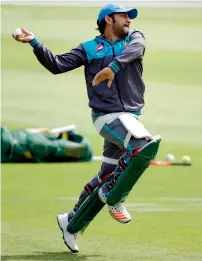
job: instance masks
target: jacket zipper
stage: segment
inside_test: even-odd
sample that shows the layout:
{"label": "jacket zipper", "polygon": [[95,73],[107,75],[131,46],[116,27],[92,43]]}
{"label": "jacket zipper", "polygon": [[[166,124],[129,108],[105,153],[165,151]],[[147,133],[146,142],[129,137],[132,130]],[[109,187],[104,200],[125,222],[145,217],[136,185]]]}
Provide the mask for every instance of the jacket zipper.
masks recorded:
{"label": "jacket zipper", "polygon": [[[120,91],[117,78],[116,73],[115,75],[115,80],[117,88],[118,94],[122,107],[123,111],[125,111],[125,109],[120,95]],[[113,58],[115,58],[115,55],[114,48],[112,45],[113,54]]]}

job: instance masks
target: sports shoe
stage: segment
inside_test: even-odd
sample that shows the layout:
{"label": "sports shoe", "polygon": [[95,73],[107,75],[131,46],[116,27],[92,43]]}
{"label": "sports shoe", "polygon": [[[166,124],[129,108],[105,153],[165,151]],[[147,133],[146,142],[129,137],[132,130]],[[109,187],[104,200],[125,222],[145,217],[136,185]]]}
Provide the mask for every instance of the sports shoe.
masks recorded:
{"label": "sports shoe", "polygon": [[57,215],[57,221],[60,228],[63,234],[63,238],[64,242],[69,249],[70,249],[72,253],[78,253],[79,251],[78,247],[76,243],[77,233],[76,234],[72,234],[67,231],[67,227],[69,223],[69,217],[68,219],[69,214],[67,213],[65,214]]}
{"label": "sports shoe", "polygon": [[[109,213],[112,217],[112,218],[121,223],[127,223],[131,221],[131,217],[130,215],[126,209],[124,205],[124,202],[120,201],[122,202],[119,202],[113,206],[108,205]],[[106,203],[107,197],[109,194],[111,189],[110,188],[107,184],[105,184],[99,189],[98,194],[98,195],[100,199],[103,203]]]}
{"label": "sports shoe", "polygon": [[114,219],[119,222],[124,224],[127,223],[131,221],[131,217],[127,210],[126,209],[123,202],[120,202],[118,203],[113,206],[108,205],[109,212],[113,219]]}

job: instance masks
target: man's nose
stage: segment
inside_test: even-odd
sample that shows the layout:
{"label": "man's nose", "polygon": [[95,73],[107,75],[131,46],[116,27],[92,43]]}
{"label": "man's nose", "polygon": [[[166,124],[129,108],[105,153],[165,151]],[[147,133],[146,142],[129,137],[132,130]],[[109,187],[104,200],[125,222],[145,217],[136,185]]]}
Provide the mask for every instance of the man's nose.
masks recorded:
{"label": "man's nose", "polygon": [[131,23],[131,20],[130,19],[125,22],[128,24],[129,27]]}
{"label": "man's nose", "polygon": [[126,19],[127,23],[129,23],[130,25],[131,21],[131,20],[128,16]]}

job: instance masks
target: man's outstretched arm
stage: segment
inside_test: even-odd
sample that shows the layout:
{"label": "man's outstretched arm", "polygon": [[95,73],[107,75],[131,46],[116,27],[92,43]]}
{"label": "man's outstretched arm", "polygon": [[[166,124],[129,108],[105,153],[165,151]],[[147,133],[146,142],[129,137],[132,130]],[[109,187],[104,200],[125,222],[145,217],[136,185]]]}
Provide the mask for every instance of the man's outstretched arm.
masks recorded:
{"label": "man's outstretched arm", "polygon": [[54,55],[50,50],[40,42],[34,34],[22,28],[22,34],[15,35],[13,34],[14,39],[21,42],[25,43],[29,43],[33,48],[34,53],[36,56],[39,62],[48,70],[52,73],[54,74],[58,74],[66,72],[72,70],[86,64],[87,58],[86,53],[85,51],[82,44],[81,44],[76,48],[72,49],[70,52],[63,54],[58,55]]}

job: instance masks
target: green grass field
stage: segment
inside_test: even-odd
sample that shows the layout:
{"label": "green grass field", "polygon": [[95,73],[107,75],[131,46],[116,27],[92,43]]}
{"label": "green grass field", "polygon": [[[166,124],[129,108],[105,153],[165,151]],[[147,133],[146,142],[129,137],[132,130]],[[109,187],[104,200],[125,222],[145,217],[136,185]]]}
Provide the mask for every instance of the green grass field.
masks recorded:
{"label": "green grass field", "polygon": [[[151,132],[162,136],[162,142],[158,156],[162,161],[168,152],[174,153],[178,161],[184,153],[190,155],[193,161],[193,167],[152,167],[146,171],[128,198],[127,204],[133,218],[132,222],[126,225],[119,224],[110,218],[105,208],[79,239],[80,253],[73,256],[63,244],[61,232],[57,227],[56,214],[70,211],[83,186],[99,169],[99,162],[76,164],[22,164],[2,165],[2,261],[29,260],[52,261],[56,260],[69,261],[77,260],[94,261],[124,260],[129,261],[198,261],[202,260],[202,101],[202,9],[182,8],[140,8],[138,19],[132,22],[132,27],[144,32],[147,40],[147,48],[144,64],[144,77],[147,87],[145,107],[143,111],[142,121]],[[18,43],[12,39],[11,34],[14,29],[22,26],[32,31],[55,53],[66,52],[83,41],[92,39],[97,32],[95,31],[98,8],[60,7],[2,7],[2,124],[12,128],[35,127],[54,127],[75,123],[78,130],[89,138],[97,155],[102,153],[102,140],[96,133],[91,121],[82,68],[66,74],[57,76],[52,75],[40,65],[33,54],[30,46]]]}

